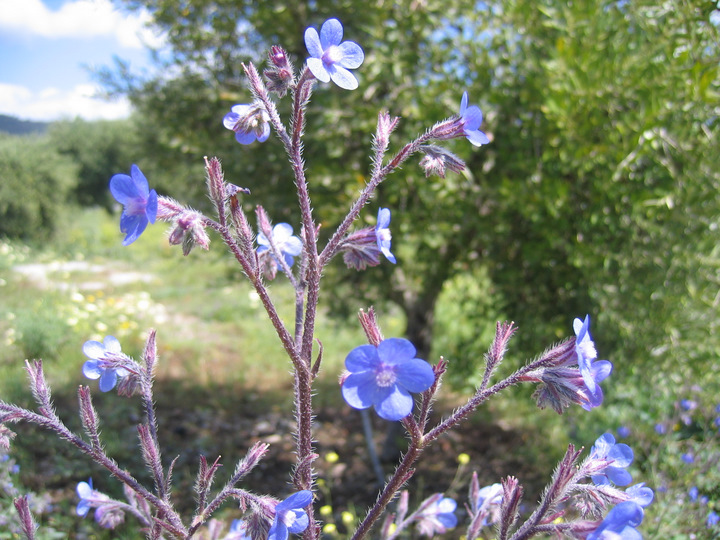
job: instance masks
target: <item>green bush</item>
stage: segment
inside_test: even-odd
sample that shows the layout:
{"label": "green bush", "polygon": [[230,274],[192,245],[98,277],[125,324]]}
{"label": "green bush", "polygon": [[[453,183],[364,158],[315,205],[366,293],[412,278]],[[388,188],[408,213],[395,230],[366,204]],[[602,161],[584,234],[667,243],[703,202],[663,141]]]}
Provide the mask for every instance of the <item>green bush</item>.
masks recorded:
{"label": "green bush", "polygon": [[31,241],[41,241],[49,238],[58,221],[58,209],[66,204],[68,192],[75,187],[77,168],[69,159],[60,155],[44,137],[22,137],[2,136],[0,140],[0,236]]}

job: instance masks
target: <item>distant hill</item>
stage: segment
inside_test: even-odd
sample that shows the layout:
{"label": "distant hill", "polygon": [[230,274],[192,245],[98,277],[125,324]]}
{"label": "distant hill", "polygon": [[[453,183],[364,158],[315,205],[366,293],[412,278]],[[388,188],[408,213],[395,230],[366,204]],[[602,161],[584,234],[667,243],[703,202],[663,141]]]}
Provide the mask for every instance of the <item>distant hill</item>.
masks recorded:
{"label": "distant hill", "polygon": [[0,131],[14,135],[23,135],[33,133],[44,133],[49,125],[49,122],[26,121],[10,116],[4,115],[0,115]]}

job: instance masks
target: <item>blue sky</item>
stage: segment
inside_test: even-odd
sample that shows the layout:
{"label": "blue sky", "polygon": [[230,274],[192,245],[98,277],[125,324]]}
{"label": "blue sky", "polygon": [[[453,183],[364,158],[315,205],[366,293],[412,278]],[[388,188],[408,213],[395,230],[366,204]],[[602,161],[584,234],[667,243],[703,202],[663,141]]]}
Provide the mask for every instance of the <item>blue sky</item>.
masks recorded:
{"label": "blue sky", "polygon": [[113,55],[130,62],[133,72],[151,68],[147,45],[162,45],[162,37],[154,34],[144,26],[148,18],[146,14],[121,12],[108,0],[0,0],[0,113],[16,116],[22,119],[51,121],[63,118],[110,119],[126,117],[131,110],[126,100],[108,101],[96,98],[98,86],[87,67],[113,66]]}

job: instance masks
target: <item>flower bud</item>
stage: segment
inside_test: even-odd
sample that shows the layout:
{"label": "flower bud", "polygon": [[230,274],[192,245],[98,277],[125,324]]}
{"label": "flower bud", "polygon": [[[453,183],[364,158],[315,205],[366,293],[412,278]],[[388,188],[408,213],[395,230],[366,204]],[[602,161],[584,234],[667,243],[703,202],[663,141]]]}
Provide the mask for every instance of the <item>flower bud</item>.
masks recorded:
{"label": "flower bud", "polygon": [[419,148],[426,155],[421,159],[420,164],[423,168],[427,177],[436,174],[444,179],[447,169],[459,173],[465,169],[465,163],[458,157],[444,148],[433,145],[424,145]]}
{"label": "flower bud", "polygon": [[343,260],[348,268],[353,268],[357,270],[363,270],[368,266],[372,267],[379,265],[381,252],[378,243],[377,233],[375,228],[364,228],[348,235],[343,241],[339,247],[340,250],[345,252],[343,256]]}
{"label": "flower bud", "polygon": [[369,307],[367,314],[361,309],[359,312],[358,317],[368,339],[368,341],[371,345],[378,346],[383,339],[383,336],[376,319],[373,307]]}
{"label": "flower bud", "polygon": [[294,82],[294,72],[293,67],[288,58],[286,51],[282,48],[278,46],[272,46],[268,55],[269,61],[269,67],[263,73],[267,80],[267,87],[268,91],[276,93],[279,97],[283,97],[286,93],[288,89]]}

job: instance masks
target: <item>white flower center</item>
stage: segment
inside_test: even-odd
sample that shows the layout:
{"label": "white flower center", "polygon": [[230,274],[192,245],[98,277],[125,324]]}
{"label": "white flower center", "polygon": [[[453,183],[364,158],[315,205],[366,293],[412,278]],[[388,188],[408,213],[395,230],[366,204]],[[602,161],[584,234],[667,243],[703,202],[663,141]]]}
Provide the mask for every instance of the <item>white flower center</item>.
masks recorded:
{"label": "white flower center", "polygon": [[577,347],[578,353],[584,357],[582,358],[593,360],[597,358],[597,353],[593,341],[589,339],[584,339]]}
{"label": "white flower center", "polygon": [[383,363],[376,371],[376,384],[380,387],[387,387],[392,385],[396,382],[397,378],[394,366],[389,366]]}
{"label": "white flower center", "polygon": [[342,60],[342,52],[338,46],[333,45],[328,48],[324,53],[322,59],[324,63],[330,64],[334,64]]}
{"label": "white flower center", "polygon": [[295,522],[297,518],[296,514],[292,511],[288,511],[281,516],[281,518],[283,522],[288,528],[292,526]]}

